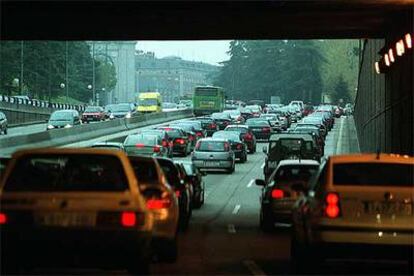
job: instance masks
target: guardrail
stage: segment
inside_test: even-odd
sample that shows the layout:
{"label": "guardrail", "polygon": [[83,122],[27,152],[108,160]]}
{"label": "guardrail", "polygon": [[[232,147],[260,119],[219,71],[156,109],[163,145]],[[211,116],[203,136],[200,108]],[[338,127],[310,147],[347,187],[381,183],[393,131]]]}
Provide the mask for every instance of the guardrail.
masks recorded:
{"label": "guardrail", "polygon": [[127,119],[125,118],[112,120],[94,124],[85,124],[65,129],[56,129],[32,134],[9,137],[0,139],[0,157],[5,157],[10,156],[15,150],[26,148],[53,147],[66,145],[96,138],[120,132],[131,130],[136,128],[183,118],[192,116],[192,110],[183,110],[181,111],[143,114]]}
{"label": "guardrail", "polygon": [[0,96],[0,102],[5,102],[20,105],[27,105],[42,108],[63,109],[75,109],[79,111],[83,111],[85,109],[85,105],[76,105],[66,104],[56,103],[34,99],[29,99],[17,98],[13,96],[1,95]]}

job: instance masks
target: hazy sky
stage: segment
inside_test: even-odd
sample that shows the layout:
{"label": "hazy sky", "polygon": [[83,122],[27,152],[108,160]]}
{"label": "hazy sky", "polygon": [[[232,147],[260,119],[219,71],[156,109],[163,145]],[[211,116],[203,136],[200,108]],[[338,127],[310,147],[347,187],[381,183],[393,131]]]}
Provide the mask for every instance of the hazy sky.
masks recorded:
{"label": "hazy sky", "polygon": [[217,65],[217,63],[228,59],[227,53],[230,40],[216,40],[214,41],[137,41],[136,49],[147,51],[155,52],[156,57],[160,58],[173,55],[178,56],[186,60],[200,61],[212,64]]}

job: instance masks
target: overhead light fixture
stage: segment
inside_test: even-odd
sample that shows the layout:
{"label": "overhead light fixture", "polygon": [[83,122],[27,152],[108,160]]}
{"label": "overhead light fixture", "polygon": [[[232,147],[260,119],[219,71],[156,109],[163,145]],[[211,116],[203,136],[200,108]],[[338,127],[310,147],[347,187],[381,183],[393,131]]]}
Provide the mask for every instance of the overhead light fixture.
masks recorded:
{"label": "overhead light fixture", "polygon": [[405,49],[404,42],[402,39],[400,40],[396,43],[396,52],[397,56],[401,56],[405,53]]}
{"label": "overhead light fixture", "polygon": [[391,50],[390,48],[388,52],[389,58],[392,63],[395,62],[394,53],[393,54],[393,50],[391,47]]}
{"label": "overhead light fixture", "polygon": [[375,62],[375,70],[377,74],[378,74],[382,73],[380,71],[379,62]]}
{"label": "overhead light fixture", "polygon": [[386,66],[390,66],[390,60],[388,54],[385,54],[384,57],[385,62]]}
{"label": "overhead light fixture", "polygon": [[406,47],[409,49],[413,48],[412,47],[412,41],[411,34],[409,33],[407,33],[404,38],[405,38]]}

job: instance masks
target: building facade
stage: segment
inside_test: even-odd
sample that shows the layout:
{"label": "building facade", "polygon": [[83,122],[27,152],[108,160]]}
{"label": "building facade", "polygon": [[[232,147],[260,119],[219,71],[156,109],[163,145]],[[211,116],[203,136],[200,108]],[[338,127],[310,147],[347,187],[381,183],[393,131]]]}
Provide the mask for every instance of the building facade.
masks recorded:
{"label": "building facade", "polygon": [[211,77],[218,72],[219,68],[220,67],[205,63],[184,60],[179,57],[173,56],[162,58],[156,58],[154,53],[148,52],[137,51],[135,55],[136,77],[137,91],[142,92],[160,92],[164,102],[176,102],[182,97],[187,96],[191,96],[195,87],[201,85],[211,85]]}

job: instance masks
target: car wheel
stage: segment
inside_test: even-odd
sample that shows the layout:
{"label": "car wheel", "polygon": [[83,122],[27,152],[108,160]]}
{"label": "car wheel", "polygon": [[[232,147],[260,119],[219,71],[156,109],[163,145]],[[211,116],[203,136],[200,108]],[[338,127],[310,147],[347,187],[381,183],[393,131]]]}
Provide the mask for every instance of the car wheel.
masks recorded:
{"label": "car wheel", "polygon": [[272,218],[261,209],[260,214],[260,227],[262,231],[268,233],[274,231],[275,227],[274,226],[274,222]]}
{"label": "car wheel", "polygon": [[194,208],[198,209],[201,208],[202,205],[204,201],[204,193],[205,192],[201,191],[196,201],[194,201],[194,205],[193,203]]}
{"label": "car wheel", "polygon": [[230,174],[234,172],[235,170],[235,164],[233,164],[232,168],[229,169],[228,172]]}
{"label": "car wheel", "polygon": [[4,134],[7,135],[8,131],[7,133],[7,128],[4,129]]}
{"label": "car wheel", "polygon": [[177,238],[175,237],[174,239],[170,240],[166,240],[166,241],[162,243],[158,252],[157,251],[157,255],[160,261],[168,263],[174,263],[177,259],[178,253]]}
{"label": "car wheel", "polygon": [[241,159],[241,162],[244,163],[247,161],[247,154],[246,151]]}

